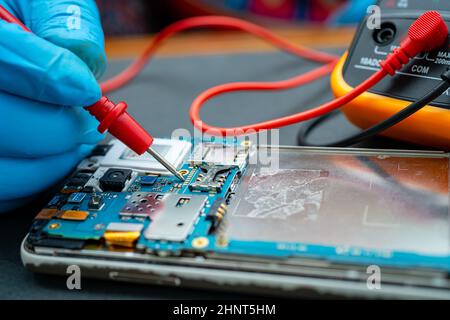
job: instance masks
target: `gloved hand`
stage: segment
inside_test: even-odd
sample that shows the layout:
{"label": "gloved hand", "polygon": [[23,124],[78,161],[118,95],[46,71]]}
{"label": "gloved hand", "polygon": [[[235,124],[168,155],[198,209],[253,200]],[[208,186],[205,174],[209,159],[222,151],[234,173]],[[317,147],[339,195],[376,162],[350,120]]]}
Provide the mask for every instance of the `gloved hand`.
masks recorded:
{"label": "gloved hand", "polygon": [[99,123],[81,107],[90,105],[100,99],[101,91],[96,80],[104,71],[106,64],[104,49],[104,39],[95,0],[0,0],[0,4],[23,22],[33,33],[24,32],[19,26],[0,21],[0,212],[10,210],[23,204],[67,175],[82,158],[89,154],[94,145],[104,137],[95,130]]}

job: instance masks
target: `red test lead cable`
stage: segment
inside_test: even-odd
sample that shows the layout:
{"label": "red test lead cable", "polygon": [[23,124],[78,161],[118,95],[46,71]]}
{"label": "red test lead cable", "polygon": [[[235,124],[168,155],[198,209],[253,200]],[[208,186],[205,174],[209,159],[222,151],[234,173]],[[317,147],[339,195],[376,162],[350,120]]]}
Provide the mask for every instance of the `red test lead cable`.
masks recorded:
{"label": "red test lead cable", "polygon": [[326,65],[301,75],[286,80],[273,82],[241,82],[225,84],[214,87],[205,91],[194,100],[190,109],[190,117],[192,122],[198,129],[211,135],[223,136],[228,135],[234,136],[264,130],[274,129],[312,119],[323,115],[343,106],[374,86],[389,74],[392,76],[421,51],[431,51],[442,46],[448,37],[448,29],[440,14],[435,11],[429,11],[416,20],[410,28],[407,37],[398,48],[381,63],[381,69],[346,95],[318,107],[289,116],[249,125],[231,128],[225,128],[215,127],[202,122],[199,115],[202,107],[207,101],[221,94],[239,91],[255,91],[284,90],[307,84],[330,73],[337,61],[336,56],[292,44],[263,28],[248,22],[234,18],[218,16],[195,17],[182,20],[168,26],[157,35],[135,62],[119,74],[101,84],[103,92],[108,92],[121,87],[138,75],[163,41],[175,34],[182,31],[195,28],[227,28],[240,30],[253,34],[290,53],[309,60],[321,63],[326,63]]}
{"label": "red test lead cable", "polygon": [[[292,54],[317,62],[326,63],[326,65],[302,75],[282,81],[264,83],[260,82],[246,82],[225,84],[209,89],[196,98],[191,106],[190,115],[193,124],[204,132],[215,135],[240,135],[250,131],[255,132],[277,128],[311,119],[325,114],[343,106],[371,88],[389,74],[393,75],[412,58],[422,51],[430,51],[443,45],[448,35],[448,30],[444,21],[439,13],[435,11],[428,11],[413,23],[409,30],[408,36],[396,50],[381,63],[381,69],[346,95],[323,105],[294,115],[245,126],[233,128],[220,128],[205,124],[200,120],[199,113],[203,104],[212,98],[220,94],[237,91],[260,90],[283,90],[309,83],[331,72],[337,60],[335,56],[291,44],[263,28],[245,21],[228,17],[212,16],[191,18],[179,21],[169,26],[156,36],[139,58],[121,73],[100,85],[104,93],[117,89],[127,83],[139,74],[162,42],[174,34],[188,29],[210,27],[225,27],[245,31],[253,34]],[[122,102],[116,105],[104,97],[100,101],[86,109],[100,121],[99,131],[103,132],[107,130],[139,154],[143,154],[154,139],[125,112],[126,104]],[[0,17],[8,21],[18,23],[17,19],[11,15],[4,17],[4,10],[0,10]]]}

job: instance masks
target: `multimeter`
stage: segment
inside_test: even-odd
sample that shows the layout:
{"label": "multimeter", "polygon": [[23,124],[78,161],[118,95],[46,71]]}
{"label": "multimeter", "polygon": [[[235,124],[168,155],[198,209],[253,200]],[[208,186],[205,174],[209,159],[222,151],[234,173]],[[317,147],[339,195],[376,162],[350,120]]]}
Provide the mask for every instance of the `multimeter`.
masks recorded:
{"label": "multimeter", "polygon": [[[431,10],[439,11],[450,28],[450,0],[436,0],[432,1],[416,0],[380,0],[377,4],[381,12],[380,23],[376,28],[371,27],[376,16],[367,16],[360,25],[350,48],[339,61],[331,77],[332,91],[337,98],[343,96],[374,73],[381,68],[379,64],[394,49],[398,47],[412,22],[425,12]],[[450,43],[448,39],[446,44],[438,50],[420,55],[415,58],[393,77],[387,77],[371,89],[342,108],[345,115],[353,124],[365,129],[378,123],[398,112],[430,91],[442,80],[440,76],[446,69],[450,68]],[[418,144],[440,148],[450,149],[450,89],[431,104],[395,126],[385,131],[382,135],[401,140]]]}

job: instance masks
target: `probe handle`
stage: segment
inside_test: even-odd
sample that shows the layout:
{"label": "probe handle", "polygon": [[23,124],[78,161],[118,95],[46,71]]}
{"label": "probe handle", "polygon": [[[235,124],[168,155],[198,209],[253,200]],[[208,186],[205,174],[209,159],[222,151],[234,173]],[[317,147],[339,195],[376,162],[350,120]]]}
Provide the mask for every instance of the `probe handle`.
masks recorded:
{"label": "probe handle", "polygon": [[[139,155],[141,155],[149,149],[153,142],[153,138],[126,112],[127,105],[125,102],[121,102],[117,105],[110,101],[107,97],[103,96],[100,100],[91,106],[84,108],[101,123],[98,128],[99,133],[104,133],[106,130],[122,142]],[[14,23],[20,26],[25,32],[32,32],[23,23],[9,12],[0,4],[0,18],[10,23]]]}
{"label": "probe handle", "polygon": [[144,130],[126,111],[127,105],[125,102],[120,102],[116,105],[106,97],[104,95],[99,101],[88,107],[84,108],[101,123],[98,128],[98,130],[101,134],[107,131],[122,142],[139,155],[140,155],[147,151],[153,142],[153,137]]}
{"label": "probe handle", "polygon": [[439,12],[435,11],[427,11],[414,22],[410,27],[408,31],[408,36],[401,44],[399,48],[398,48],[383,61],[380,64],[383,69],[392,76],[414,57],[421,52],[428,52],[436,50],[444,45],[448,37],[449,31],[445,21]]}

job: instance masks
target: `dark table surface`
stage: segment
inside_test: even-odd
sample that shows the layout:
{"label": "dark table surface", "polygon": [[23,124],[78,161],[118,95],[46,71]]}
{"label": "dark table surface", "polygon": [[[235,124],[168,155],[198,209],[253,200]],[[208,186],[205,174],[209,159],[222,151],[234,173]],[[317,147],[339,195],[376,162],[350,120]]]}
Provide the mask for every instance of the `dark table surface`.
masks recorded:
{"label": "dark table surface", "polygon": [[[314,64],[301,61],[294,57],[280,53],[262,54],[249,54],[155,59],[138,78],[128,86],[110,95],[113,100],[126,100],[129,105],[129,111],[147,129],[156,137],[170,137],[174,129],[181,128],[192,129],[188,114],[189,105],[195,97],[205,89],[218,84],[233,81],[258,80],[264,81],[284,79],[304,72],[314,67]],[[236,294],[209,292],[205,291],[129,284],[89,279],[83,279],[81,291],[70,291],[66,289],[66,278],[60,277],[34,274],[23,268],[20,258],[20,243],[26,234],[32,219],[42,206],[42,202],[0,216],[0,299],[115,299],[220,298],[237,298]],[[208,103],[202,113],[203,119],[209,123],[221,126],[229,126],[240,125],[291,114],[313,107],[332,98],[328,78],[324,78],[306,87],[281,92],[261,93],[250,92],[225,95]],[[311,138],[316,142],[324,142],[354,133],[357,129],[348,123],[343,116],[338,116],[318,130]],[[294,125],[280,130],[280,145],[296,145],[296,136],[300,126]],[[398,148],[412,148],[389,140],[377,138],[364,143],[361,147]],[[127,65],[128,61],[111,63],[107,76],[117,73]]]}

